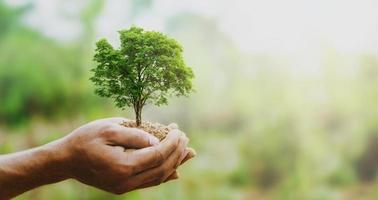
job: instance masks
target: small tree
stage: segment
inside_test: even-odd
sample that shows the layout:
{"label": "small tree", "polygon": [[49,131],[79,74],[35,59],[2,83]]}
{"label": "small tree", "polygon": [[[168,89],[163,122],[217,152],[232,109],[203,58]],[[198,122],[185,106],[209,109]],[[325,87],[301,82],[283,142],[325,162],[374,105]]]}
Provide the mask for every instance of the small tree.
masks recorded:
{"label": "small tree", "polygon": [[192,70],[185,64],[182,54],[183,49],[179,43],[173,39],[159,32],[151,31],[146,31],[138,27],[131,27],[130,29],[119,31],[121,43],[119,49],[115,49],[104,39],[99,40],[96,44],[94,59],[97,63],[97,67],[93,69],[94,75],[90,78],[94,83],[96,87],[95,92],[100,96],[113,98],[117,107],[124,109],[126,106],[134,108],[137,127],[142,123],[141,115],[143,106],[148,103],[152,103],[158,106],[163,104],[167,104],[167,98],[171,96],[187,96],[192,90],[192,80],[194,76]]}

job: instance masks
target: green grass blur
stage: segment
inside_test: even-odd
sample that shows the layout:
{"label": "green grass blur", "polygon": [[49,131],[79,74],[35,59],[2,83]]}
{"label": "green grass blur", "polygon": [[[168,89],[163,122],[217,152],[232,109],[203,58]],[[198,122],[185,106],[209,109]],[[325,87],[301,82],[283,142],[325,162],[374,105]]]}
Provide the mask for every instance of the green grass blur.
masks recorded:
{"label": "green grass blur", "polygon": [[[176,181],[152,188],[117,196],[100,191],[71,180],[52,185],[45,186],[19,196],[18,200],[34,200],[101,199],[118,200],[139,199],[222,200],[253,199],[311,200],[344,199],[378,199],[376,172],[378,167],[378,56],[373,54],[342,53],[327,45],[320,56],[319,73],[302,76],[296,76],[291,67],[297,64],[281,54],[245,53],[219,28],[216,20],[196,13],[188,12],[174,15],[164,22],[165,32],[183,44],[186,62],[193,68],[196,77],[194,81],[195,93],[186,98],[172,98],[167,107],[146,106],[143,115],[144,119],[164,123],[176,122],[190,137],[190,145],[197,150],[198,156],[180,169],[181,178]],[[33,9],[33,3],[22,6],[11,6],[0,0],[0,153],[8,153],[30,148],[60,138],[82,124],[94,119],[115,116],[134,117],[131,109],[117,110],[111,101],[94,96],[89,70],[95,65],[92,61],[94,44],[97,38],[105,36],[96,34],[103,11],[107,5],[105,1],[88,1],[77,13],[63,16],[80,24],[81,32],[75,39],[61,40],[47,36],[41,31],[28,25],[23,21]],[[144,12],[149,12],[157,1],[149,0],[127,2],[131,5],[125,9],[125,17],[132,23],[138,23]],[[59,6],[64,1],[55,1]]]}

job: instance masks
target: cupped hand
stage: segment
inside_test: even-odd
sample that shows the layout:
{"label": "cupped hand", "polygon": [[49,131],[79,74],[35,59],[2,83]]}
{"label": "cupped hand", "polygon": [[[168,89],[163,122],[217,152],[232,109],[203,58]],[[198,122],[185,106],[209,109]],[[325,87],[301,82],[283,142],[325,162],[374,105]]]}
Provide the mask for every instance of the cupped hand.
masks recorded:
{"label": "cupped hand", "polygon": [[115,194],[121,194],[133,190],[158,185],[164,182],[178,178],[176,170],[178,166],[195,155],[194,151],[187,147],[188,139],[184,133],[173,127],[165,139],[161,142],[155,137],[139,129],[123,127],[120,123],[128,119],[120,118],[109,118],[94,121],[80,127],[61,140],[60,148],[68,166],[64,166],[69,177],[76,179],[81,182]]}

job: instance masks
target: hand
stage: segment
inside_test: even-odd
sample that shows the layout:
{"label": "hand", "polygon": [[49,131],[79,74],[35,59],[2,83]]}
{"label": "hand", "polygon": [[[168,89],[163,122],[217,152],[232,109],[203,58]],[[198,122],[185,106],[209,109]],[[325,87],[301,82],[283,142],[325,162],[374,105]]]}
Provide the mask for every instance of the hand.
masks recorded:
{"label": "hand", "polygon": [[172,129],[164,140],[160,144],[157,138],[141,130],[134,128],[128,128],[119,124],[126,119],[120,118],[110,118],[93,121],[75,130],[61,141],[59,145],[67,165],[64,168],[67,174],[70,178],[74,178],[81,182],[113,193],[120,194],[137,189],[157,185],[177,178],[176,168],[182,163],[194,156],[194,152],[186,147],[189,139],[181,132],[177,129]]}

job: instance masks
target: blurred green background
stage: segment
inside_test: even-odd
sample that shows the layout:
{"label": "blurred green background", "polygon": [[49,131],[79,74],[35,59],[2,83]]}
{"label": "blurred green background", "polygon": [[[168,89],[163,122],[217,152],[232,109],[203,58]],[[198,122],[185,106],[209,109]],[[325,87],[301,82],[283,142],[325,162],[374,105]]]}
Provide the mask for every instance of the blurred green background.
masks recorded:
{"label": "blurred green background", "polygon": [[378,12],[378,2],[370,0],[350,1],[333,0],[307,1],[290,0],[286,1],[250,1],[236,0],[232,1],[116,0],[107,1],[99,0],[36,0],[0,0],[0,153],[9,153],[41,145],[65,135],[77,127],[91,120],[113,116],[134,117],[132,110],[119,111],[110,100],[94,96],[93,85],[89,80],[95,41],[106,36],[115,46],[119,44],[117,31],[135,24],[149,29],[161,31],[178,40],[183,45],[186,62],[192,67],[196,76],[194,83],[196,92],[188,98],[172,98],[166,107],[147,106],[143,113],[144,119],[164,123],[176,122],[191,137],[191,146],[197,150],[198,156],[180,169],[181,176],[179,180],[156,187],[117,196],[106,193],[71,180],[42,187],[22,195],[15,199],[63,200],[68,199],[149,199],[213,200],[264,199],[308,199],[312,200],[341,199],[378,199],[378,184],[376,174],[378,167]]}

